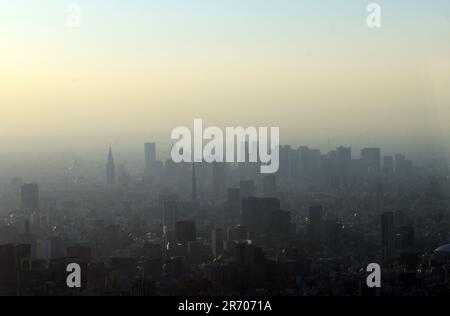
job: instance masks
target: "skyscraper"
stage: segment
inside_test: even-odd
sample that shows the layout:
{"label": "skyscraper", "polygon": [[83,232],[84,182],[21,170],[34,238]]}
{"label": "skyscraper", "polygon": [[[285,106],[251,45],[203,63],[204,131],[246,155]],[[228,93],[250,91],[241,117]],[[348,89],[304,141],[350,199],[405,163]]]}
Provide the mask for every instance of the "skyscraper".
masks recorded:
{"label": "skyscraper", "polygon": [[380,171],[381,165],[381,152],[380,148],[366,148],[361,150],[361,158],[363,165],[366,169],[369,174],[372,173],[376,173]]}
{"label": "skyscraper", "polygon": [[395,173],[401,176],[405,176],[409,175],[412,171],[412,166],[413,164],[411,160],[407,160],[405,156],[400,154],[397,154],[395,157]]}
{"label": "skyscraper", "polygon": [[148,173],[152,172],[153,169],[156,161],[156,144],[154,143],[146,143],[144,144],[145,156],[145,171]]}
{"label": "skyscraper", "polygon": [[318,173],[320,169],[320,163],[322,154],[320,150],[310,149],[307,147],[302,146],[298,150],[300,157],[300,175],[307,179],[311,179],[315,177]]}
{"label": "skyscraper", "polygon": [[212,251],[214,258],[217,258],[224,253],[224,242],[226,238],[226,234],[225,230],[221,229],[214,229],[212,232]]}
{"label": "skyscraper", "polygon": [[338,160],[341,162],[350,163],[352,159],[351,147],[347,147],[341,146],[336,149],[337,155]]}
{"label": "skyscraper", "polygon": [[170,239],[174,237],[176,221],[177,221],[177,202],[173,199],[168,199],[164,198],[162,202],[163,206],[162,215],[163,229],[164,237],[168,239]]}
{"label": "skyscraper", "polygon": [[391,156],[385,156],[384,158],[383,169],[382,169],[384,173],[388,174],[392,174],[394,171],[394,158]]}
{"label": "skyscraper", "polygon": [[39,191],[38,184],[32,183],[34,184],[24,184],[21,189],[21,206],[22,210],[25,210],[33,212],[39,211]]}
{"label": "skyscraper", "polygon": [[108,186],[115,186],[116,182],[116,170],[113,156],[112,152],[112,148],[110,146],[107,160],[106,171],[106,182]]}
{"label": "skyscraper", "polygon": [[381,217],[382,249],[382,260],[384,265],[390,265],[392,261],[394,249],[395,238],[394,233],[394,212],[384,212]]}

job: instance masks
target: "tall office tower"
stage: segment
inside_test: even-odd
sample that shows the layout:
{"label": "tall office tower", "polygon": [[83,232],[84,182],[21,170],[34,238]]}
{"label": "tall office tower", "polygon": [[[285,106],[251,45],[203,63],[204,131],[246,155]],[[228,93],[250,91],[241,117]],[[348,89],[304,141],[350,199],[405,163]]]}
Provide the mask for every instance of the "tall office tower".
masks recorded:
{"label": "tall office tower", "polygon": [[241,199],[247,198],[250,197],[254,197],[256,196],[256,192],[255,185],[254,181],[250,181],[246,180],[247,181],[240,181],[240,191]]}
{"label": "tall office tower", "polygon": [[145,171],[148,173],[152,172],[154,168],[156,161],[156,144],[154,143],[146,143],[144,144],[145,156]]}
{"label": "tall office tower", "polygon": [[224,198],[224,197],[226,193],[226,167],[227,167],[225,163],[219,163],[215,162],[212,166],[212,174],[213,190],[213,194],[215,198]]}
{"label": "tall office tower", "polygon": [[366,148],[361,150],[361,160],[363,165],[366,169],[369,174],[377,173],[380,171],[381,165],[381,149],[379,148]]}
{"label": "tall office tower", "polygon": [[392,174],[394,171],[394,158],[391,156],[385,156],[384,158],[383,169],[383,173],[390,174]]}
{"label": "tall office tower", "polygon": [[106,167],[106,182],[108,186],[115,186],[116,182],[116,170],[113,156],[112,152],[112,148],[110,146],[109,150]]}
{"label": "tall office tower", "polygon": [[400,154],[396,154],[395,157],[395,173],[398,174],[402,174],[404,170],[403,170],[406,159],[404,155]]}
{"label": "tall office tower", "polygon": [[226,235],[225,230],[221,229],[214,229],[212,232],[212,251],[214,258],[218,258],[219,256],[223,255],[224,251],[224,242],[226,239]]}
{"label": "tall office tower", "polygon": [[276,176],[273,174],[269,174],[271,175],[266,175],[263,179],[263,196],[267,198],[273,198],[277,196],[276,180]]}
{"label": "tall office tower", "polygon": [[289,157],[289,177],[295,179],[299,178],[301,175],[300,170],[301,172],[300,157],[300,151],[298,150],[290,150]]}
{"label": "tall office tower", "polygon": [[197,188],[196,173],[195,162],[193,162],[192,165],[192,200],[195,201],[197,200]]}
{"label": "tall office tower", "polygon": [[163,224],[163,231],[164,237],[168,239],[172,239],[174,237],[176,225],[177,217],[177,203],[175,200],[171,199],[164,199],[163,204],[162,220]]}
{"label": "tall office tower", "polygon": [[322,155],[320,150],[314,150],[307,147],[302,146],[298,150],[300,157],[300,172],[301,176],[311,180],[319,176],[321,164],[321,159]]}
{"label": "tall office tower", "polygon": [[[239,175],[240,179],[245,180],[252,180],[256,178],[259,173],[259,169],[260,165],[258,162],[259,161],[258,156],[259,156],[258,149],[258,142],[251,141],[251,142],[245,141],[247,142],[241,142],[237,144],[237,157],[239,162],[238,165]],[[245,162],[242,162],[243,158]]]}
{"label": "tall office tower", "polygon": [[259,234],[264,233],[269,233],[271,222],[271,218],[273,211],[280,211],[280,200],[275,198],[260,198],[250,197],[242,199],[242,225],[246,227],[249,230],[247,231]]}
{"label": "tall office tower", "polygon": [[394,212],[384,212],[381,217],[382,249],[382,260],[384,265],[390,265],[392,261],[394,254],[395,237],[394,232]]}
{"label": "tall office tower", "polygon": [[278,174],[282,177],[289,177],[290,173],[290,165],[291,167],[290,159],[292,156],[291,151],[292,153],[292,149],[290,146],[286,145],[287,146],[280,146],[279,150],[280,160],[280,164]]}
{"label": "tall office tower", "polygon": [[411,160],[407,160],[405,156],[400,154],[397,154],[395,157],[395,173],[401,176],[408,176],[412,171],[412,162]]}
{"label": "tall office tower", "polygon": [[178,221],[180,222],[176,222],[176,226],[175,230],[176,240],[179,243],[188,245],[188,242],[196,241],[196,227],[194,222],[184,221]]}
{"label": "tall office tower", "polygon": [[351,147],[340,146],[336,148],[335,155],[335,159],[332,163],[332,171],[338,186],[347,187],[350,183],[350,171],[352,160],[352,156]]}
{"label": "tall office tower", "polygon": [[315,250],[319,248],[323,241],[323,233],[324,229],[323,224],[324,224],[323,220],[324,214],[322,206],[313,206],[309,208],[308,236],[311,248]]}
{"label": "tall office tower", "polygon": [[39,191],[38,184],[32,183],[34,184],[24,184],[21,189],[21,206],[22,210],[30,211],[31,212],[35,212],[39,211]]}
{"label": "tall office tower", "polygon": [[352,147],[346,147],[343,146],[336,148],[337,159],[341,162],[343,162],[350,163],[352,159],[351,148]]}
{"label": "tall office tower", "polygon": [[21,187],[22,187],[24,183],[22,178],[20,177],[15,177],[11,179],[10,180],[10,186],[13,192],[18,196],[20,195]]}

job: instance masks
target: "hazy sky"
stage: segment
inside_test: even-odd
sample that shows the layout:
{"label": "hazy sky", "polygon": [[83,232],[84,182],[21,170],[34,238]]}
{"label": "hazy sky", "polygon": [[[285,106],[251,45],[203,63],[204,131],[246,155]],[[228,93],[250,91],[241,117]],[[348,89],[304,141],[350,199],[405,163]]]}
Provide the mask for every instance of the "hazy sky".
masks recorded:
{"label": "hazy sky", "polygon": [[[102,0],[67,1],[0,0],[0,146],[7,152],[47,146],[99,146],[120,141],[139,144],[153,139],[169,142],[170,130],[177,126],[192,126],[193,118],[202,118],[208,125],[231,126],[281,126],[282,142],[316,144],[365,144],[373,146],[391,142],[412,146],[437,141],[445,146],[450,134],[450,4],[447,0],[419,1],[377,1],[382,7],[382,29],[369,29],[366,24],[368,1],[316,0]],[[66,26],[67,6],[71,2],[80,3],[82,11],[81,29],[71,29]]]}

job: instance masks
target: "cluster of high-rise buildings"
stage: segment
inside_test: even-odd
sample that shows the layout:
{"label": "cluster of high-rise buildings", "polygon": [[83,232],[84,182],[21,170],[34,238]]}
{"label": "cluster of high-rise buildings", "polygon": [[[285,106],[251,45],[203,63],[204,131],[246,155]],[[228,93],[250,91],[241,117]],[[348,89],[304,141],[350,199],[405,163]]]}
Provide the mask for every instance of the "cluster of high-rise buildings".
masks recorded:
{"label": "cluster of high-rise buildings", "polygon": [[[382,157],[381,149],[364,148],[358,158],[353,157],[351,148],[339,147],[327,154],[305,147],[282,146],[280,152],[280,170],[277,174],[261,175],[257,163],[187,163],[175,164],[170,159],[163,163],[157,159],[156,143],[149,143],[144,146],[143,171],[138,174],[127,174],[116,166],[112,148],[108,150],[105,178],[81,183],[25,183],[17,176],[6,186],[0,186],[0,196],[18,196],[17,208],[0,209],[0,295],[264,295],[436,295],[449,292],[450,260],[450,184],[448,173],[430,174],[423,168],[417,168],[402,155]],[[377,290],[367,289],[365,267],[372,262],[382,266],[383,287]],[[82,288],[73,290],[66,287],[66,265],[73,262],[80,264],[83,272]]]}

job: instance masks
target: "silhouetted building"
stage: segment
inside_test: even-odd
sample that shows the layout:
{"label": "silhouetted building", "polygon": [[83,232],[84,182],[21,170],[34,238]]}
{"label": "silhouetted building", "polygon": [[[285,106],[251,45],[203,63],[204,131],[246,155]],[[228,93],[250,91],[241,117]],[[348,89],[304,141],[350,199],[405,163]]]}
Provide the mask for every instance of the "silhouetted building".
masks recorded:
{"label": "silhouetted building", "polygon": [[361,160],[363,164],[364,167],[368,173],[369,174],[378,173],[380,170],[381,166],[381,152],[380,148],[366,148],[361,150]]}
{"label": "silhouetted building", "polygon": [[383,168],[383,172],[387,174],[391,174],[394,173],[394,158],[391,156],[385,156],[384,159]]}
{"label": "silhouetted building", "polygon": [[340,162],[346,163],[350,163],[352,159],[352,151],[351,147],[347,147],[341,146],[336,149],[337,155],[337,160]]}
{"label": "silhouetted building", "polygon": [[156,161],[156,144],[154,143],[146,143],[144,144],[145,156],[145,169],[147,173],[150,173],[155,170],[154,169]]}
{"label": "silhouetted building", "polygon": [[315,179],[318,174],[320,170],[321,164],[321,151],[302,146],[298,150],[300,157],[300,175],[306,179],[311,181]]}
{"label": "silhouetted building", "polygon": [[174,200],[165,200],[161,203],[163,203],[162,219],[163,225],[163,231],[164,237],[170,239],[174,237],[178,213],[177,208],[177,202]]}
{"label": "silhouetted building", "polygon": [[412,171],[412,162],[411,160],[407,160],[404,155],[398,154],[395,157],[395,172],[397,175],[404,176],[408,176]]}
{"label": "silhouetted building", "polygon": [[109,150],[106,167],[106,182],[108,186],[115,186],[116,184],[116,169],[112,152],[112,148],[110,146]]}
{"label": "silhouetted building", "polygon": [[224,251],[224,242],[226,239],[226,235],[225,230],[221,229],[214,229],[212,232],[212,251],[214,258],[218,258],[219,256],[223,255]]}

